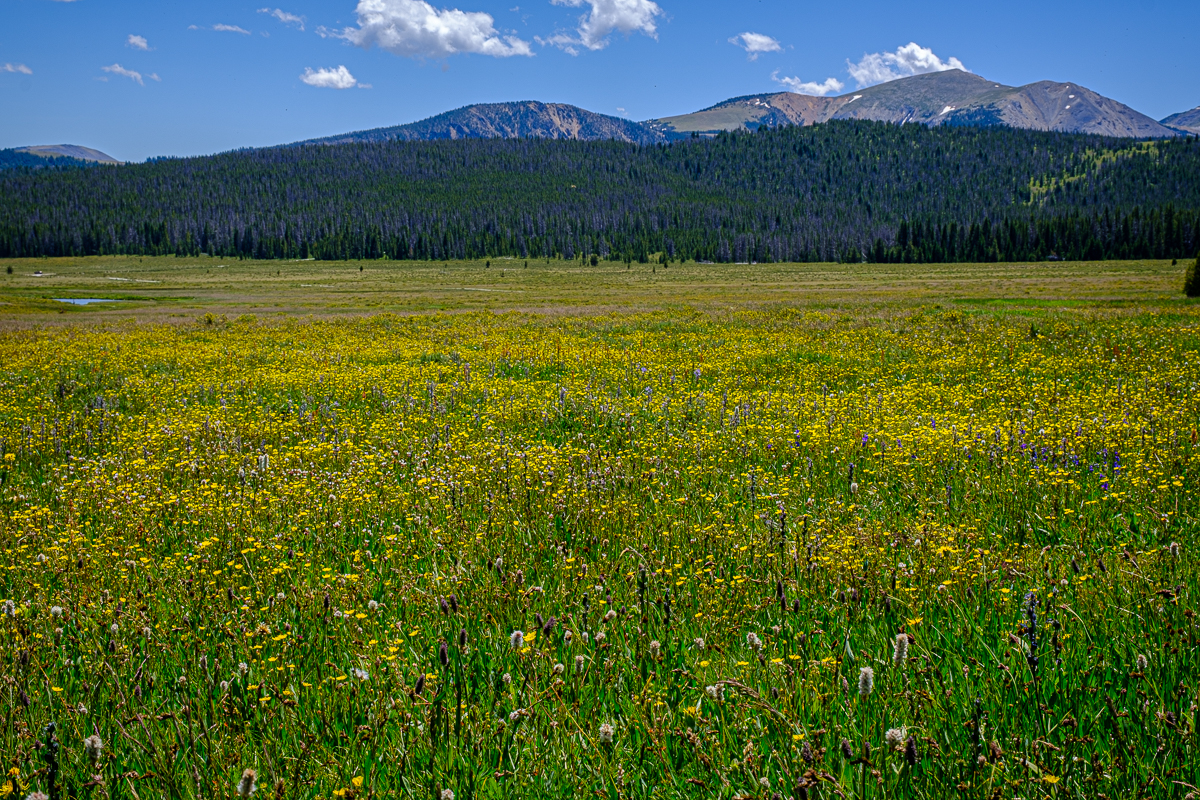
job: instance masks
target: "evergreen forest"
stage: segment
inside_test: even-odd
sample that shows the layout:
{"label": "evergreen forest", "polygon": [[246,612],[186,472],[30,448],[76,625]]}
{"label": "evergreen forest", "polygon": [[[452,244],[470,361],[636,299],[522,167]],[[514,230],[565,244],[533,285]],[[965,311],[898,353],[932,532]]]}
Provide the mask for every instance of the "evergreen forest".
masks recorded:
{"label": "evergreen forest", "polygon": [[169,254],[266,259],[464,259],[492,257],[735,262],[804,261],[945,262],[1194,258],[1200,242],[1200,138],[1150,142],[1002,128],[941,127],[840,120],[806,128],[784,127],[655,145],[534,139],[391,142],[280,147],[94,169],[38,170],[18,167],[0,172],[0,257],[124,254]]}

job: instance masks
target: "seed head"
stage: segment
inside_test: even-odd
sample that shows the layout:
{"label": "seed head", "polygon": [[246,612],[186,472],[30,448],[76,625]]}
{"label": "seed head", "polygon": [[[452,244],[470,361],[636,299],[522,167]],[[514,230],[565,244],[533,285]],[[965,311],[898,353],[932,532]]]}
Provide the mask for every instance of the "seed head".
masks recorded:
{"label": "seed head", "polygon": [[47,795],[39,791],[35,791],[26,796],[26,800],[49,800]]}
{"label": "seed head", "polygon": [[561,663],[556,663],[552,670],[554,675],[562,675],[565,669],[564,665]]}
{"label": "seed head", "polygon": [[909,638],[906,633],[900,633],[896,635],[893,662],[895,665],[900,666],[906,661],[908,654]]}
{"label": "seed head", "polygon": [[850,743],[846,738],[842,738],[840,744],[841,753],[846,760],[851,760],[855,757]]}
{"label": "seed head", "polygon": [[455,796],[454,792],[450,789],[443,789],[440,795],[440,800],[455,800]]}
{"label": "seed head", "polygon": [[885,740],[888,751],[893,751],[900,747],[904,742],[907,732],[905,726],[888,729],[885,734]]}
{"label": "seed head", "polygon": [[244,798],[248,798],[256,791],[257,787],[255,783],[257,774],[255,770],[247,768],[243,773],[241,779],[237,785],[237,792],[240,797]]}
{"label": "seed head", "polygon": [[441,642],[439,646],[439,660],[443,668],[449,667],[449,661],[448,648],[446,642]]}
{"label": "seed head", "polygon": [[369,611],[373,613],[378,611],[379,607],[379,603],[374,600],[370,600],[367,605]]}
{"label": "seed head", "polygon": [[525,641],[523,631],[519,630],[514,630],[510,636],[510,640],[511,646],[515,649],[522,649],[525,645]]}
{"label": "seed head", "polygon": [[1179,559],[1180,555],[1180,546],[1178,542],[1172,541],[1169,546],[1169,550],[1171,554],[1175,559]]}
{"label": "seed head", "polygon": [[762,652],[763,644],[760,638],[753,632],[749,632],[746,637],[747,646],[757,653]]}
{"label": "seed head", "polygon": [[910,767],[915,767],[919,759],[919,755],[915,736],[909,736],[906,743],[905,750],[905,758]]}
{"label": "seed head", "polygon": [[504,673],[501,678],[502,682],[506,687],[512,684],[512,678],[510,673]]}
{"label": "seed head", "polygon": [[467,632],[465,628],[462,628],[459,633],[458,640],[458,644],[460,648],[465,648],[467,641]]}
{"label": "seed head", "polygon": [[871,694],[874,688],[874,673],[872,667],[862,667],[860,670],[858,684],[858,692],[860,696],[864,698]]}
{"label": "seed head", "polygon": [[616,611],[610,608],[603,617],[603,621],[607,623],[611,621],[616,618]]}
{"label": "seed head", "polygon": [[694,645],[696,649],[701,650],[705,650],[705,642],[703,638],[698,637],[694,639]]}
{"label": "seed head", "polygon": [[61,618],[63,614],[63,609],[59,606],[53,606],[50,610],[51,616],[55,618]]}
{"label": "seed head", "polygon": [[652,640],[649,645],[649,650],[651,657],[656,659],[659,657],[661,650],[661,643],[656,640]]}
{"label": "seed head", "polygon": [[581,655],[576,655],[574,660],[575,668],[575,673],[582,673],[585,667],[586,661],[585,656]]}
{"label": "seed head", "polygon": [[98,734],[94,734],[84,739],[84,745],[85,755],[94,769],[102,758],[103,742],[101,738]]}
{"label": "seed head", "polygon": [[609,723],[602,723],[599,728],[599,741],[603,744],[610,744],[612,743],[615,731],[613,726]]}
{"label": "seed head", "polygon": [[1137,671],[1144,673],[1148,670],[1148,660],[1146,656],[1142,654],[1139,654],[1136,659],[1136,663]]}

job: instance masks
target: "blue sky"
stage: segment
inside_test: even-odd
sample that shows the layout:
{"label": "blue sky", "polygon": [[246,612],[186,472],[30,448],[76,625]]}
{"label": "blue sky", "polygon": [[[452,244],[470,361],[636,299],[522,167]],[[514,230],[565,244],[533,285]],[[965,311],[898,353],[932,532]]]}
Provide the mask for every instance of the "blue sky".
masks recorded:
{"label": "blue sky", "polygon": [[959,64],[992,80],[1015,85],[1046,79],[1079,83],[1157,118],[1200,105],[1200,3],[1190,0],[1163,2],[910,2],[809,3],[779,0],[456,0],[444,4],[410,0],[217,0],[213,2],[112,2],[108,0],[0,0],[0,147],[68,143],[95,147],[123,160],[216,152],[409,122],[470,103],[528,99],[571,103],[601,113],[644,119],[694,111],[730,97],[789,88],[836,93],[885,77]]}

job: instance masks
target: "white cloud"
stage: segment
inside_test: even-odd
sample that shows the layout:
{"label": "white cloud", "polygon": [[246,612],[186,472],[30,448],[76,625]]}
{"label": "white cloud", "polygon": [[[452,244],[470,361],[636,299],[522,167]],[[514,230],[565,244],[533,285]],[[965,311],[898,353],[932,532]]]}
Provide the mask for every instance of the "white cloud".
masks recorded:
{"label": "white cloud", "polygon": [[600,50],[608,45],[608,37],[615,31],[627,34],[639,32],[656,39],[657,30],[655,18],[664,12],[653,0],[551,0],[552,4],[573,7],[590,6],[590,13],[581,16],[575,35],[560,33],[545,39],[539,37],[538,42],[559,47],[572,55],[577,54],[579,46],[592,50]]}
{"label": "white cloud", "polygon": [[147,39],[144,37],[137,35],[130,34],[127,40],[127,46],[139,50],[146,51],[150,50]]}
{"label": "white cloud", "polygon": [[757,60],[758,56],[764,53],[779,52],[783,49],[779,41],[767,35],[750,32],[745,32],[727,40],[732,44],[745,50],[748,54],[748,59],[752,61]]}
{"label": "white cloud", "polygon": [[483,12],[467,12],[457,9],[437,9],[423,0],[359,0],[356,10],[359,28],[346,28],[340,32],[322,28],[317,31],[319,35],[341,38],[365,49],[375,45],[396,55],[413,58],[443,58],[458,54],[478,54],[496,57],[533,56],[529,43],[515,36],[501,36],[495,29],[493,16]]}
{"label": "white cloud", "polygon": [[899,48],[894,52],[888,52],[867,54],[856,64],[847,60],[849,74],[854,78],[860,88],[915,75],[952,70],[969,71],[958,58],[952,57],[945,61],[939,58],[931,49],[922,47],[914,42]]}
{"label": "white cloud", "polygon": [[770,78],[786,87],[790,91],[805,95],[825,96],[829,94],[839,92],[844,88],[844,84],[831,76],[822,83],[804,81],[798,77],[779,77],[779,72],[775,71]]}
{"label": "white cloud", "polygon": [[27,65],[23,64],[4,63],[0,69],[0,71],[10,73],[19,73],[32,76],[33,72]]}
{"label": "white cloud", "polygon": [[144,85],[143,76],[138,72],[121,67],[117,62],[112,65],[102,67],[102,70],[109,73],[129,78],[140,85]]}
{"label": "white cloud", "polygon": [[232,32],[247,35],[249,35],[249,31],[235,25],[219,24],[214,24],[212,30],[220,32]]}
{"label": "white cloud", "polygon": [[259,8],[258,13],[268,14],[285,24],[298,26],[299,30],[304,31],[305,17],[289,13],[277,8]]}
{"label": "white cloud", "polygon": [[[339,65],[336,69],[324,68],[315,71],[311,68],[306,68],[305,72],[300,76],[300,80],[308,85],[320,88],[329,88],[341,90],[353,88],[360,85],[345,66]],[[364,88],[370,87],[363,84]]]}

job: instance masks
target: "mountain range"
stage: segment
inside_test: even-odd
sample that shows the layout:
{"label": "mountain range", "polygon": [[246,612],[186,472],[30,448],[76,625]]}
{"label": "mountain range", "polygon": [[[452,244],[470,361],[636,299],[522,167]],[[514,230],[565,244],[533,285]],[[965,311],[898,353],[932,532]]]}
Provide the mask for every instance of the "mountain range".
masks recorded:
{"label": "mountain range", "polygon": [[907,77],[831,98],[786,92],[751,95],[731,99],[694,113],[635,122],[566,105],[531,101],[472,105],[409,124],[307,140],[297,144],[331,144],[351,142],[477,138],[538,138],[603,140],[612,139],[641,144],[665,142],[694,135],[711,136],[723,131],[746,130],[784,125],[810,125],[837,119],[855,119],[931,125],[993,126],[1135,138],[1168,138],[1184,133],[1200,133],[1200,109],[1175,115],[1160,122],[1077,84],[1043,81],[1019,87],[1006,86],[967,72],[952,70]]}
{"label": "mountain range", "polygon": [[[1003,85],[965,71],[950,70],[899,79],[838,96],[826,97],[784,92],[739,96],[693,113],[638,122],[559,103],[528,101],[471,105],[411,123],[304,140],[295,145],[459,139],[523,138],[621,141],[643,145],[665,143],[682,138],[713,136],[721,132],[791,125],[806,126],[834,120],[866,120],[944,126],[1000,127],[1147,139],[1200,134],[1200,107],[1157,121],[1121,103],[1073,83],[1043,81],[1017,87]],[[50,145],[0,151],[0,168],[36,165],[38,158],[53,159],[56,164],[121,163],[100,151],[72,145]]]}
{"label": "mountain range", "polygon": [[736,98],[696,113],[654,120],[648,123],[668,134],[713,133],[717,131],[786,124],[809,125],[836,119],[855,119],[932,125],[1006,126],[1015,128],[1137,138],[1168,138],[1179,133],[1123,104],[1100,95],[1077,84],[1043,81],[1019,87],[1005,86],[964,71],[952,70],[905,78],[834,97],[818,97],[785,92]]}

